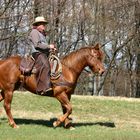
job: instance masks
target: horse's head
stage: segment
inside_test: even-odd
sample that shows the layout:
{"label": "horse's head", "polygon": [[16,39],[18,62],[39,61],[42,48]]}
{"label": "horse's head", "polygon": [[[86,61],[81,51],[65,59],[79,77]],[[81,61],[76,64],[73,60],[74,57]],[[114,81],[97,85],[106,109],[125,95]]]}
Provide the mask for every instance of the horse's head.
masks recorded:
{"label": "horse's head", "polygon": [[90,47],[90,53],[89,51],[90,55],[89,53],[87,60],[88,60],[88,65],[93,72],[95,73],[99,73],[101,75],[105,72],[105,68],[103,64],[103,61],[104,55],[100,48],[99,44],[95,45],[94,47]]}

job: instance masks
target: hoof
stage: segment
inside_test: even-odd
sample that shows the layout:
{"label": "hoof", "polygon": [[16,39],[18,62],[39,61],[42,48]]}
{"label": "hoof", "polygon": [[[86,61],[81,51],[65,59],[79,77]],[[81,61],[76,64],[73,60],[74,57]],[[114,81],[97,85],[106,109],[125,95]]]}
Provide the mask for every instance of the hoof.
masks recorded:
{"label": "hoof", "polygon": [[71,126],[69,129],[71,130],[75,130],[75,128]]}
{"label": "hoof", "polygon": [[53,124],[53,126],[55,129],[58,125],[57,126],[57,122],[56,120]]}
{"label": "hoof", "polygon": [[19,128],[19,126],[15,124],[11,124],[9,125],[13,128],[17,128],[15,129]]}
{"label": "hoof", "polygon": [[64,125],[64,127],[68,129],[71,127],[72,127],[72,123],[70,122]]}
{"label": "hoof", "polygon": [[17,124],[14,128],[18,129],[19,127]]}
{"label": "hoof", "polygon": [[61,124],[62,123],[58,120],[53,123],[54,128],[55,128]]}

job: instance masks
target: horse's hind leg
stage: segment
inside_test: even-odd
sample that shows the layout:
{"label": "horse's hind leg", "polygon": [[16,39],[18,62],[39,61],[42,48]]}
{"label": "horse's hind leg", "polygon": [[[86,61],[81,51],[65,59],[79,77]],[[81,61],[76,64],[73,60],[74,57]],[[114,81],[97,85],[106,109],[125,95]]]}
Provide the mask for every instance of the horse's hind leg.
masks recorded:
{"label": "horse's hind leg", "polygon": [[5,95],[4,102],[4,106],[8,119],[10,127],[11,125],[13,128],[17,128],[18,127],[14,121],[14,120],[11,113],[11,104],[13,96],[13,91],[5,91],[4,94]]}
{"label": "horse's hind leg", "polygon": [[68,117],[72,112],[72,107],[68,98],[65,92],[62,92],[62,93],[56,96],[56,97],[59,101],[60,102],[63,109],[65,109],[65,113],[64,111],[65,114],[62,116],[58,118],[58,120],[53,123],[53,126],[56,127],[58,126],[67,119],[68,119]]}

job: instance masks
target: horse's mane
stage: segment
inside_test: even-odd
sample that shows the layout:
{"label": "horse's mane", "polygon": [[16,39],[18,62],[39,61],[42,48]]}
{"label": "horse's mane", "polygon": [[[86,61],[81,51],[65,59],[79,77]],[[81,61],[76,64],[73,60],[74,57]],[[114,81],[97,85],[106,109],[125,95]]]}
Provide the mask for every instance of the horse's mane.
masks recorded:
{"label": "horse's mane", "polygon": [[[84,47],[74,51],[65,56],[61,59],[62,64],[66,65],[70,67],[72,66],[70,65],[73,65],[76,61],[77,63],[77,60],[82,63],[82,61],[80,61],[83,57],[88,55],[92,52],[90,51],[95,47],[91,46],[86,46],[88,47]],[[98,59],[101,61],[103,61],[104,58],[104,54],[101,49],[98,49]]]}
{"label": "horse's mane", "polygon": [[78,61],[76,60],[81,60],[83,57],[84,56],[88,53],[90,52],[90,47],[85,47],[81,48],[72,52],[69,54],[65,56],[61,59],[62,64],[69,66],[69,67],[76,62]]}

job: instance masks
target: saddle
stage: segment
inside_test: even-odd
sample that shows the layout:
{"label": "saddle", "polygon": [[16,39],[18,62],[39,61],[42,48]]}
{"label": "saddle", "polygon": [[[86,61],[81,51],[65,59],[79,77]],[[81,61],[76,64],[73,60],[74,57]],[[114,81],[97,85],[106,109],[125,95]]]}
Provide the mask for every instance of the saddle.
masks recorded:
{"label": "saddle", "polygon": [[[35,74],[37,70],[35,64],[35,59],[30,55],[28,56],[26,56],[22,58],[20,66],[20,70],[22,74],[26,76],[29,75],[33,74],[33,73]],[[55,55],[53,54],[52,53],[49,57],[49,61],[51,68],[50,78],[53,80],[54,80],[60,77],[60,76],[62,72],[62,65],[59,58]]]}
{"label": "saddle", "polygon": [[23,75],[30,75],[32,72],[33,68],[35,64],[35,60],[32,56],[26,55],[24,58],[23,56],[20,64],[20,70]]}

